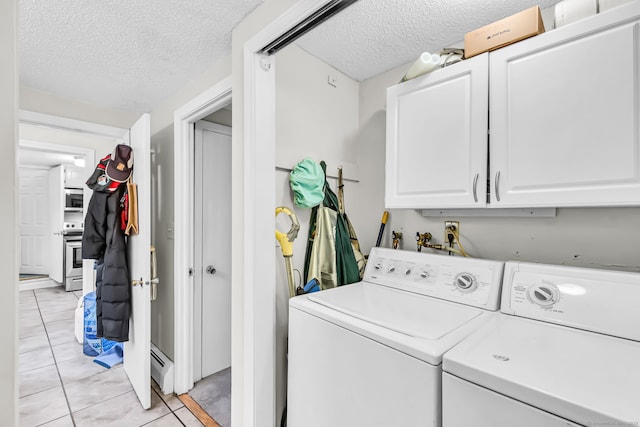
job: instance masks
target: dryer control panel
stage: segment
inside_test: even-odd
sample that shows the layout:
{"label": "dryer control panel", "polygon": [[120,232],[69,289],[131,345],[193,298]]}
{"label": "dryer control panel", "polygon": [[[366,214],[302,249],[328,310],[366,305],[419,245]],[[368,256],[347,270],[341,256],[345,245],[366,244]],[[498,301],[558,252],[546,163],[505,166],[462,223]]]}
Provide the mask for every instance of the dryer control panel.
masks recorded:
{"label": "dryer control panel", "polygon": [[631,339],[640,340],[640,311],[637,306],[640,299],[640,274],[627,272],[526,263],[508,262],[505,268],[501,311],[505,313],[528,318]]}
{"label": "dryer control panel", "polygon": [[484,260],[433,254],[377,248],[373,248],[369,257],[363,280],[369,282],[456,302],[492,310],[497,310],[499,306],[500,292],[504,262]]}

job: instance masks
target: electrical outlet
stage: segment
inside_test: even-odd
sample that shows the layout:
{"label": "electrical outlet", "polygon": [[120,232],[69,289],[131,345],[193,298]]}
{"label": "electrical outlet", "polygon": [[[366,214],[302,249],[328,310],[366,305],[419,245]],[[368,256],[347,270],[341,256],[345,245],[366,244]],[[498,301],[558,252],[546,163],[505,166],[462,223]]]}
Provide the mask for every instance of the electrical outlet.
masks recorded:
{"label": "electrical outlet", "polygon": [[[449,240],[448,236],[450,232],[450,230],[454,230],[455,231],[457,236],[459,236],[460,232],[460,225],[459,221],[445,221],[444,228],[444,243],[448,245],[449,244]],[[455,239],[452,245],[453,247],[455,244]]]}

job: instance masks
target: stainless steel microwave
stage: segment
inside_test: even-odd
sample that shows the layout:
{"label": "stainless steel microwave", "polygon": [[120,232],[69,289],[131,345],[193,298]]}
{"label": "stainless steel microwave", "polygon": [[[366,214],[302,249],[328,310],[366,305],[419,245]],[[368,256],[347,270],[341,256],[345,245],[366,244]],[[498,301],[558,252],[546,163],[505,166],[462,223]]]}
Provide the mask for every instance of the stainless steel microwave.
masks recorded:
{"label": "stainless steel microwave", "polygon": [[83,190],[75,188],[65,188],[64,193],[65,191],[65,211],[76,211],[80,212],[83,208]]}

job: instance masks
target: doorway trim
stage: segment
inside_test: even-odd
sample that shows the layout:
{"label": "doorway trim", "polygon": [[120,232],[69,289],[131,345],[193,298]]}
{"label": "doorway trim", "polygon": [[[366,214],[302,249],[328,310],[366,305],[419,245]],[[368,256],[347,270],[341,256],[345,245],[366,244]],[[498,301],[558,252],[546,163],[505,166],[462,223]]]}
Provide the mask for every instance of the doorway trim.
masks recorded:
{"label": "doorway trim", "polygon": [[[53,115],[20,109],[18,113],[18,122],[22,124],[46,128],[54,130],[93,135],[105,138],[111,138],[125,142],[129,140],[129,129],[122,128]],[[18,148],[38,149],[46,151],[52,151],[82,154],[85,160],[85,168],[96,164],[96,155],[95,150],[91,148],[36,141],[23,139],[18,135]],[[94,277],[93,260],[83,260],[83,295],[94,290]],[[85,186],[84,191],[84,204],[83,217],[86,212],[92,191]]]}
{"label": "doorway trim", "polygon": [[232,100],[232,77],[228,76],[176,110],[174,114],[174,284],[174,390],[176,394],[187,393],[193,386],[193,352],[194,338],[193,309],[194,305],[193,294],[194,278],[190,271],[194,264],[194,174],[195,170],[194,159],[194,123],[221,108]]}
{"label": "doorway trim", "polygon": [[271,426],[278,423],[279,417],[276,413],[276,347],[275,330],[276,280],[274,250],[274,234],[276,146],[276,100],[275,57],[258,54],[261,49],[296,26],[321,7],[329,4],[332,0],[301,0],[270,22],[243,45],[243,104],[243,133],[242,143],[243,161],[242,171],[234,173],[234,177],[242,176],[242,238],[239,253],[243,259],[237,261],[242,277],[242,317],[233,316],[234,320],[242,319],[243,325],[242,350],[242,368],[241,401],[242,425],[253,426]]}
{"label": "doorway trim", "polygon": [[[231,242],[231,191],[231,147],[232,126],[201,120],[195,123],[195,143],[194,186],[194,272],[194,301],[192,313],[194,319],[193,372],[194,384],[206,377],[231,366]],[[215,246],[221,251],[214,257],[208,257],[205,263],[205,233],[208,221],[212,221],[221,225],[228,230],[229,236],[208,234],[214,241],[207,241],[207,250],[211,252]],[[209,352],[205,351],[205,342],[210,342],[213,331],[223,331],[229,334],[229,340],[224,344],[220,342],[215,346],[208,345]],[[205,216],[205,195],[212,192],[216,200],[215,214],[209,211],[215,217]],[[204,181],[205,171],[212,168],[217,170],[214,180],[222,184],[222,189],[209,181]],[[204,285],[207,279],[211,280],[211,276],[204,265],[212,263],[216,266],[215,284]],[[218,360],[217,370],[208,369],[205,375],[205,360]],[[214,155],[204,155],[205,149],[211,143]],[[220,293],[228,289],[228,298],[220,298]],[[217,298],[211,299],[211,292],[216,292]],[[222,195],[228,198],[228,202],[223,202]],[[202,357],[206,354],[211,355],[212,359]],[[220,171],[229,172],[222,177]],[[224,256],[229,263],[222,263]],[[228,317],[222,318],[223,313],[228,313]],[[215,300],[221,301],[222,305],[217,305]],[[221,137],[229,140],[220,142]],[[229,149],[227,153],[219,150]],[[228,216],[224,218],[224,210]],[[220,249],[223,245],[227,245],[224,249]],[[207,317],[209,322],[203,323]]]}
{"label": "doorway trim", "polygon": [[[72,155],[81,155],[84,161],[87,169],[92,170],[95,160],[95,150],[91,148],[58,144],[25,139],[20,138],[18,144],[18,149],[24,149],[42,152],[47,152],[62,153]],[[93,260],[83,260],[83,276],[82,285],[83,295],[93,290]],[[84,197],[82,217],[84,218],[86,214],[91,196],[91,190],[87,187],[83,187],[83,199]],[[21,281],[20,290],[30,289],[27,283],[25,287]],[[50,281],[54,284],[48,286],[56,286],[56,282]],[[56,230],[48,230],[53,233]],[[57,130],[64,130],[62,127]],[[18,161],[19,169],[21,166]],[[63,276],[63,285],[65,279]]]}
{"label": "doorway trim", "polygon": [[128,140],[128,135],[129,129],[116,127],[90,122],[42,113],[25,110],[19,110],[19,122],[25,124],[72,132],[83,133],[109,138]]}

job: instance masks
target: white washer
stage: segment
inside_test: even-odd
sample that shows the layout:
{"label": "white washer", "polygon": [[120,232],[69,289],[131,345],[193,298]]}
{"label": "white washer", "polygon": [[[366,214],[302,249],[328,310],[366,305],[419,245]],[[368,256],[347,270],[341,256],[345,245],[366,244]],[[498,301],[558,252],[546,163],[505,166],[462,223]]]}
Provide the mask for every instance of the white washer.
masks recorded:
{"label": "white washer", "polygon": [[441,363],[443,353],[497,314],[504,262],[491,261],[376,248],[371,251],[363,282],[290,299],[289,319],[288,427],[440,426],[441,421]]}
{"label": "white washer", "polygon": [[501,312],[473,335],[445,355],[443,365],[443,427],[475,426],[480,427],[527,427],[640,425],[640,274],[579,268],[508,262],[505,268]]}

